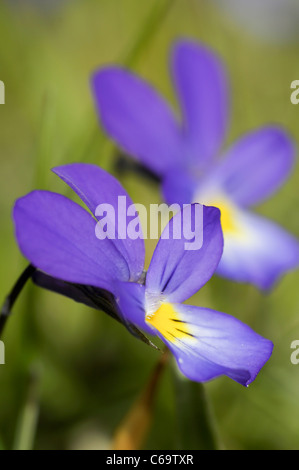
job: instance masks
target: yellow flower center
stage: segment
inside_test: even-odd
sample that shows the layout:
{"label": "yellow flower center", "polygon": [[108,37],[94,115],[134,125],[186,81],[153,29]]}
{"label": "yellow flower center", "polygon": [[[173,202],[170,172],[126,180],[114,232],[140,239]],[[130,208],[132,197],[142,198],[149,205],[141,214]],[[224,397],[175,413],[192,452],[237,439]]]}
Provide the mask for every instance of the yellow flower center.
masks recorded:
{"label": "yellow flower center", "polygon": [[221,214],[221,224],[224,235],[226,234],[231,235],[237,236],[244,235],[244,230],[242,226],[240,216],[240,212],[237,206],[231,201],[222,194],[216,192],[205,192],[196,194],[194,201],[203,204],[207,206],[211,206],[216,207],[220,210]]}
{"label": "yellow flower center", "polygon": [[189,326],[183,321],[179,318],[179,314],[175,310],[172,304],[168,303],[162,303],[160,307],[153,313],[146,315],[146,321],[162,334],[165,339],[170,342],[175,342],[175,340],[180,339],[192,338],[193,336],[190,331]]}
{"label": "yellow flower center", "polygon": [[219,208],[221,212],[221,223],[222,229],[224,233],[236,234],[240,233],[240,228],[239,228],[236,220],[237,218],[237,211],[235,207],[229,202],[224,200],[213,200],[209,202],[209,205]]}

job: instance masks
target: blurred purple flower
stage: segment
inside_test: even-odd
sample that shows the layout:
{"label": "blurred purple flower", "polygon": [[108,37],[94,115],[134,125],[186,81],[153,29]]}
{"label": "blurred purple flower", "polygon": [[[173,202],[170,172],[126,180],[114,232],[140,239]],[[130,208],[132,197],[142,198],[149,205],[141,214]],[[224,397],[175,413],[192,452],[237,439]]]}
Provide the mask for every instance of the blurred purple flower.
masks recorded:
{"label": "blurred purple flower", "polygon": [[[223,242],[219,209],[212,207],[203,207],[203,247],[196,251],[186,251],[184,245],[186,239],[160,238],[155,250],[145,279],[143,271],[145,253],[143,239],[110,239],[98,240],[95,235],[96,219],[82,207],[61,195],[46,191],[35,191],[16,201],[13,213],[18,244],[22,252],[43,275],[53,277],[57,281],[103,289],[113,294],[123,322],[140,328],[147,333],[157,335],[172,351],[182,372],[191,380],[206,381],[223,374],[246,386],[252,382],[272,352],[273,344],[260,336],[240,321],[226,314],[203,308],[181,304],[209,280],[217,266],[222,254]],[[129,206],[132,201],[116,179],[96,166],[84,164],[70,164],[53,170],[61,178],[77,193],[93,214],[98,204],[103,202],[111,204],[117,209],[118,196],[126,196]],[[173,233],[175,220],[179,213],[169,223],[169,234]],[[191,206],[190,216],[193,221],[195,204]]]}
{"label": "blurred purple flower", "polygon": [[247,208],[265,199],[277,190],[291,172],[295,156],[294,144],[288,135],[277,126],[267,126],[250,133],[239,140],[224,154],[224,158],[216,160],[226,135],[229,120],[228,87],[224,68],[218,57],[206,47],[183,39],[175,45],[172,56],[171,67],[174,84],[181,104],[182,122],[178,121],[173,112],[153,88],[136,76],[125,70],[114,66],[101,69],[92,76],[92,87],[100,120],[105,130],[120,146],[124,151],[137,159],[147,168],[161,179],[163,195],[167,203],[188,203],[197,202],[218,207],[221,211],[221,221],[224,234],[224,252],[219,266],[218,273],[233,280],[252,283],[262,289],[269,289],[283,273],[298,266],[299,260],[299,245],[296,239],[274,224],[259,216],[249,212]]}

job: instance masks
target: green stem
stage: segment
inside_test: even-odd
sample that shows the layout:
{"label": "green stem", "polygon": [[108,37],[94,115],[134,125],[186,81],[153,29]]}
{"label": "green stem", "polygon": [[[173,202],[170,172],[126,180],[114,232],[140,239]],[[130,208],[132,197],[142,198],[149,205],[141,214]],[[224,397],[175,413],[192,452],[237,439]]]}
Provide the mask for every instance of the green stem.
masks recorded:
{"label": "green stem", "polygon": [[6,298],[0,312],[0,339],[1,337],[8,318],[10,316],[12,308],[23,288],[27,282],[31,277],[35,269],[32,265],[29,265],[23,272],[18,279],[12,289],[10,293]]}
{"label": "green stem", "polygon": [[130,48],[121,61],[124,65],[129,66],[135,63],[138,59],[143,48],[149,43],[151,39],[157,32],[163,23],[176,0],[166,0],[162,2],[158,0],[155,4],[141,28],[136,40]]}
{"label": "green stem", "polygon": [[176,367],[173,373],[174,378],[175,400],[177,413],[178,431],[178,448],[185,450],[216,450],[220,449],[219,439],[215,421],[210,403],[203,384],[194,382],[188,380],[179,372]]}
{"label": "green stem", "polygon": [[54,144],[55,124],[55,111],[54,98],[50,92],[44,94],[42,101],[40,121],[40,127],[37,136],[34,166],[33,185],[34,187],[45,188],[50,174],[50,170],[53,161],[54,149],[53,142]]}
{"label": "green stem", "polygon": [[17,426],[14,444],[14,450],[31,450],[33,449],[37,426],[39,413],[39,373],[34,369],[30,374],[27,395],[24,406],[22,410],[18,421]]}

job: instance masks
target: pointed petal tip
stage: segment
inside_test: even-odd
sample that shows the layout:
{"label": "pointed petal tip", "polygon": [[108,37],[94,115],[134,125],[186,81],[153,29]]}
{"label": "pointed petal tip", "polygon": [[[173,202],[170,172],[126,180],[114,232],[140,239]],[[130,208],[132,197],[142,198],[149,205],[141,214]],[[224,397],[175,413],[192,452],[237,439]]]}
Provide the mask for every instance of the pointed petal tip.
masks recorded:
{"label": "pointed petal tip", "polygon": [[273,352],[274,346],[274,345],[271,340],[264,339],[265,346],[266,345],[267,345],[265,348],[263,362],[262,360],[260,365],[258,369],[254,374],[250,374],[250,378],[244,383],[239,382],[247,388],[254,382],[261,370],[269,360],[271,357]]}

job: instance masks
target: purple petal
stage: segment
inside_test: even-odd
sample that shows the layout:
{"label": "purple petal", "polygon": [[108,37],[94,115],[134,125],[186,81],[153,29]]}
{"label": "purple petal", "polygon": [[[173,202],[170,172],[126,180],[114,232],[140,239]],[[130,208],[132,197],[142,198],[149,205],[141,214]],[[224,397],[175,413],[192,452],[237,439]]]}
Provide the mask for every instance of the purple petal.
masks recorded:
{"label": "purple petal", "polygon": [[[127,263],[130,271],[130,281],[137,281],[142,273],[144,266],[145,251],[143,239],[139,238],[132,240],[127,236],[120,238],[123,235],[118,234],[118,220],[120,219],[122,227],[122,231],[126,233],[127,226],[126,213],[128,207],[133,205],[132,200],[118,181],[111,175],[96,165],[75,163],[54,168],[53,171],[75,191],[91,211],[95,215],[98,204],[108,204],[114,207],[116,219],[116,239],[111,241],[115,246],[116,250],[123,256]],[[119,205],[120,197],[122,200]]]}
{"label": "purple petal", "polygon": [[271,356],[273,345],[270,341],[262,337],[240,321],[229,315],[208,309],[179,304],[172,305],[177,315],[176,328],[184,330],[186,334],[178,332],[179,337],[170,341],[159,335],[168,346],[175,356],[180,369],[189,379],[200,382],[207,381],[221,375],[226,375],[246,387],[254,380],[261,369]]}
{"label": "purple petal", "polygon": [[162,184],[162,191],[163,197],[167,204],[172,204],[176,203],[182,206],[185,204],[190,204],[194,201],[194,196],[198,187],[198,179],[187,172],[180,169],[175,169],[168,172],[163,179]]}
{"label": "purple petal", "polygon": [[119,282],[117,289],[117,302],[119,306],[120,311],[126,321],[133,324],[147,333],[152,335],[154,334],[153,330],[145,321],[145,288],[143,285],[135,283],[129,283]]}
{"label": "purple petal", "polygon": [[[148,271],[146,281],[146,288],[150,293],[157,294],[161,293],[167,297],[167,301],[172,302],[180,302],[187,299],[196,292],[210,279],[218,265],[222,254],[223,246],[223,237],[220,222],[220,211],[213,207],[206,207],[199,204],[193,204],[186,207],[172,218],[169,223],[169,231],[170,235],[169,239],[163,239],[163,235],[167,230],[167,226],[162,235],[154,252]],[[195,212],[198,208],[202,208],[203,224],[195,236],[199,238],[201,235],[203,243],[200,249],[194,250],[186,250],[186,238],[183,231],[192,222],[193,228],[195,221]],[[180,224],[181,230],[181,239],[172,239],[175,229]],[[181,222],[177,223],[181,215]]]}
{"label": "purple petal", "polygon": [[190,41],[183,40],[178,42],[173,51],[173,77],[180,98],[184,120],[186,138],[188,145],[187,153],[191,162],[198,166],[204,166],[211,158],[215,157],[223,143],[228,123],[228,89],[226,75],[223,65],[218,57],[210,50],[204,46]]}
{"label": "purple petal", "polygon": [[289,175],[294,164],[295,150],[294,144],[290,138],[283,130],[276,127],[266,127],[253,132],[240,139],[227,153],[224,158],[207,179],[206,184],[227,194],[230,198],[243,207],[251,206],[265,199],[277,190]]}
{"label": "purple petal", "polygon": [[238,217],[238,225],[240,229],[240,234],[233,235],[225,234],[223,257],[220,262],[217,272],[221,275],[240,282],[248,282],[253,284],[262,289],[269,289],[285,272],[293,269],[299,266],[299,243],[294,237],[278,226],[264,218],[254,214],[242,212]]}
{"label": "purple petal", "polygon": [[91,285],[114,292],[114,280],[128,281],[130,277],[127,262],[109,239],[100,240],[96,238],[95,231],[96,222],[90,214],[80,206],[61,195],[45,191],[35,191],[16,201],[13,214],[15,225],[16,236],[20,249],[25,257],[37,268],[54,277],[68,282]]}
{"label": "purple petal", "polygon": [[164,173],[178,162],[181,154],[181,139],[180,130],[172,111],[154,89],[141,79],[125,70],[115,67],[108,67],[96,72],[92,79],[92,88],[100,120],[105,130],[111,138],[115,140],[125,152],[138,159],[147,167],[159,175]]}

